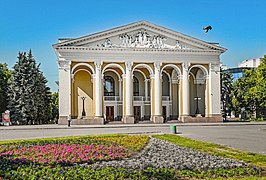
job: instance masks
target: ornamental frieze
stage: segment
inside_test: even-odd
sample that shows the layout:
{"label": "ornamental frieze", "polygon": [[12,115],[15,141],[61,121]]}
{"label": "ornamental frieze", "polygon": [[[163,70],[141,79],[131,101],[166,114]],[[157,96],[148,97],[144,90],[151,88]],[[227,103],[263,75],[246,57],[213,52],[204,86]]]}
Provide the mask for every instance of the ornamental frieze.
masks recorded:
{"label": "ornamental frieze", "polygon": [[157,35],[153,35],[149,34],[146,30],[139,30],[136,34],[132,34],[132,35],[126,33],[122,34],[119,35],[119,38],[120,42],[118,43],[114,43],[108,38],[105,39],[104,43],[98,44],[97,43],[97,47],[112,48],[145,48],[164,49],[191,49],[191,48],[181,43],[177,40],[175,41],[175,45],[170,45],[166,43],[167,38],[166,37],[159,34]]}

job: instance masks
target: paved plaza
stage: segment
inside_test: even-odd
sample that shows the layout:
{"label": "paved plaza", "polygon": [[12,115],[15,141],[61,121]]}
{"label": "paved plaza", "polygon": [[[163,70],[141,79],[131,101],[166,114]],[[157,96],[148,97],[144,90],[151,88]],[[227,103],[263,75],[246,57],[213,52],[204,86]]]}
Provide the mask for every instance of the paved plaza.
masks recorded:
{"label": "paved plaza", "polygon": [[[243,150],[262,154],[266,155],[266,123],[221,123],[219,124],[177,124],[178,135],[198,140],[215,143]],[[48,137],[76,136],[81,135],[112,134],[119,134],[123,133],[130,134],[142,134],[165,133],[170,133],[170,129],[169,126],[174,124],[140,124],[130,125],[118,124],[116,125],[74,126],[69,127],[57,125],[24,126],[20,126],[0,127],[0,140],[21,139],[39,138]]]}

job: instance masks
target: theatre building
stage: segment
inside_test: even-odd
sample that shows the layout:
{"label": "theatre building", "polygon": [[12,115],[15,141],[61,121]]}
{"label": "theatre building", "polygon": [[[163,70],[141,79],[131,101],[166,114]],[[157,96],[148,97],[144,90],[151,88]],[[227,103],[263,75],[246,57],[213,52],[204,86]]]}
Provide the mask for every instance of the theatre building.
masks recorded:
{"label": "theatre building", "polygon": [[59,43],[52,45],[58,58],[59,70],[59,124],[67,124],[67,119],[71,116],[72,124],[102,124],[115,121],[130,124],[142,121],[150,121],[154,123],[164,123],[169,121],[192,122],[221,122],[220,101],[220,55],[227,50],[221,47],[216,43],[209,43],[146,21],[142,21],[76,38],[65,38],[59,39]]}

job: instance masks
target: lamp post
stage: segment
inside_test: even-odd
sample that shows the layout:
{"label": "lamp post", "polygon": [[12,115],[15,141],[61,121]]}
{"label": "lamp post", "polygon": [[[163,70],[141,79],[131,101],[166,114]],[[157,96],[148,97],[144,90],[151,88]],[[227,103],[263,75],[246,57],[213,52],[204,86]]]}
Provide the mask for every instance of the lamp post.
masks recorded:
{"label": "lamp post", "polygon": [[200,99],[201,101],[201,98],[197,96],[197,97],[194,98],[194,99],[196,102],[196,114],[195,112],[196,116],[197,117],[201,116],[199,111],[199,107],[198,103]]}
{"label": "lamp post", "polygon": [[82,119],[86,117],[85,106],[85,101],[86,97],[81,97],[83,105],[82,115]]}

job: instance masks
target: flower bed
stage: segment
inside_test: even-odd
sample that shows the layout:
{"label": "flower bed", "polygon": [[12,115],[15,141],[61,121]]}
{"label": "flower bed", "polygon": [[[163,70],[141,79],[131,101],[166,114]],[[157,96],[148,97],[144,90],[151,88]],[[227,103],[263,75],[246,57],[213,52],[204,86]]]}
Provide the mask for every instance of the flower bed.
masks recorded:
{"label": "flower bed", "polygon": [[[166,142],[162,144],[151,144],[159,140],[153,139],[148,143],[150,138],[147,136],[107,135],[104,136],[87,136],[41,139],[17,141],[0,142],[0,178],[7,179],[179,179],[202,178],[208,178],[249,177],[251,176],[262,177],[266,176],[265,168],[240,166],[238,168],[230,167],[233,169],[227,168],[233,165],[231,160],[228,165],[222,166],[219,168],[196,168],[200,162],[214,161],[208,155],[173,145]],[[137,168],[140,163],[136,160],[136,168],[134,165],[136,158],[142,162],[141,168]],[[184,165],[188,164],[182,169],[180,165]],[[197,154],[200,155],[196,161]],[[108,164],[116,165],[110,167]],[[224,163],[217,163],[222,165]],[[163,137],[168,135],[162,135]]]}
{"label": "flower bed", "polygon": [[34,146],[27,148],[23,147],[16,150],[12,150],[5,152],[1,153],[0,156],[7,156],[8,159],[13,160],[18,159],[24,161],[29,161],[37,163],[46,164],[58,164],[56,163],[63,164],[83,163],[85,162],[90,163],[92,162],[106,160],[104,161],[113,160],[117,160],[125,158],[130,156],[130,153],[124,148],[120,146],[118,147],[115,146],[97,145],[92,144],[88,145],[73,144],[69,145],[63,144],[48,144],[41,146]]}

